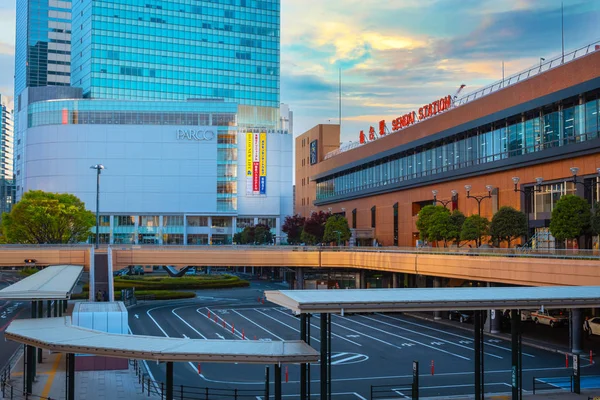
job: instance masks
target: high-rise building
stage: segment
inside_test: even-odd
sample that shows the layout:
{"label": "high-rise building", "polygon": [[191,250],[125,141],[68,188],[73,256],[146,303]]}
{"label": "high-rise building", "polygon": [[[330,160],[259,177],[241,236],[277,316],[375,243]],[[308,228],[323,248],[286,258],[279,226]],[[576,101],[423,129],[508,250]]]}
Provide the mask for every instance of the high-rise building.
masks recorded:
{"label": "high-rise building", "polygon": [[15,189],[13,177],[13,112],[9,98],[5,96],[0,95],[0,218],[3,212],[9,212],[14,201],[14,189]]}
{"label": "high-rise building", "polygon": [[17,20],[16,29],[15,68],[15,96],[19,96],[26,87],[53,86],[68,86],[70,82],[70,73],[71,21],[71,0],[16,0],[16,14]]}
{"label": "high-rise building", "polygon": [[238,126],[259,126],[277,130],[279,117],[280,0],[213,0],[209,1],[187,0],[162,1],[108,0],[81,0],[73,3],[72,86],[81,87],[85,98],[128,100],[160,100],[217,99],[238,104]]}

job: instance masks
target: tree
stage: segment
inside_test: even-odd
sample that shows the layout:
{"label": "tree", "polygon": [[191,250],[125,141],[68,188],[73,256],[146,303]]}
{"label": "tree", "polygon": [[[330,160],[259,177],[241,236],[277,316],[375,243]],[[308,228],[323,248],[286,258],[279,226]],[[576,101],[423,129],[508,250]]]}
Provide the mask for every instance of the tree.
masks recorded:
{"label": "tree", "polygon": [[314,245],[318,243],[320,243],[315,236],[303,230],[301,234],[301,243],[303,243],[307,245]]}
{"label": "tree", "polygon": [[447,240],[452,241],[456,243],[458,247],[460,247],[461,233],[462,228],[466,218],[464,214],[459,210],[454,210],[450,216],[450,227],[448,233]]}
{"label": "tree", "polygon": [[[326,213],[322,211],[318,211],[320,212],[312,213],[310,217],[306,219],[303,231],[310,235],[314,237],[315,241],[314,244],[323,242],[323,237],[325,228],[325,224],[327,220],[331,215],[331,213]],[[306,241],[303,242],[307,243]]]}
{"label": "tree", "polygon": [[591,215],[590,206],[586,200],[575,195],[565,195],[560,198],[553,209],[549,229],[553,236],[558,240],[576,239],[590,230]]}
{"label": "tree", "polygon": [[263,224],[259,224],[254,226],[245,227],[243,231],[239,232],[234,235],[233,241],[239,244],[271,244],[273,241],[273,236],[270,230],[269,226]]}
{"label": "tree", "polygon": [[416,226],[419,231],[421,240],[428,240],[428,230],[430,225],[430,221],[432,217],[437,211],[437,210],[445,207],[440,206],[428,205],[419,210],[418,217],[416,222]]}
{"label": "tree", "polygon": [[340,243],[344,243],[350,239],[351,235],[351,231],[349,227],[348,222],[346,218],[340,215],[331,215],[327,220],[325,224],[324,234],[323,241],[327,243],[332,242],[336,242],[337,245],[340,245]]}
{"label": "tree", "polygon": [[287,234],[287,240],[289,244],[297,244],[301,243],[301,237],[302,231],[306,220],[307,219],[297,214],[291,216],[287,216],[282,227],[282,231]]}
{"label": "tree", "polygon": [[427,240],[431,242],[437,242],[444,239],[444,247],[447,247],[447,240],[449,236],[451,227],[451,222],[450,211],[446,208],[442,206],[436,206],[434,210],[430,215],[428,222],[428,226],[426,229]]}
{"label": "tree", "polygon": [[489,221],[487,218],[477,215],[473,215],[466,218],[462,227],[461,234],[461,240],[468,241],[476,241],[478,246],[482,245],[481,244],[482,238],[488,236],[489,232]]}
{"label": "tree", "polygon": [[490,236],[495,239],[501,242],[506,241],[510,249],[511,246],[511,241],[519,237],[527,235],[527,216],[522,212],[508,206],[502,206],[493,217],[490,226]]}
{"label": "tree", "polygon": [[95,223],[95,215],[90,211],[85,209],[85,204],[78,198],[71,194],[62,194],[39,191],[28,191],[23,197],[13,208],[10,213],[3,213],[0,229],[4,240],[8,243],[39,244],[61,244],[85,242],[89,237],[90,229]]}
{"label": "tree", "polygon": [[590,225],[592,233],[596,235],[600,234],[600,203],[595,203],[594,208],[593,207],[590,223]]}

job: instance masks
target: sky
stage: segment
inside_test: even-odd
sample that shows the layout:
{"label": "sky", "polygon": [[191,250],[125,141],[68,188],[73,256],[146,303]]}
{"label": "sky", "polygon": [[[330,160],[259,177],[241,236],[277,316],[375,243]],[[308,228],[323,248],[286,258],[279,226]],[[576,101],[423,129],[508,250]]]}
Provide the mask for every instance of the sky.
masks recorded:
{"label": "sky", "polygon": [[[358,141],[359,130],[367,130],[383,119],[389,121],[449,94],[453,95],[461,84],[466,84],[464,94],[501,79],[504,60],[505,77],[538,64],[541,57],[548,59],[561,54],[561,0],[281,0],[281,101],[290,105],[294,112],[294,134],[298,135],[320,123],[338,123],[339,70],[342,72],[342,141]],[[569,51],[600,40],[600,0],[564,0],[564,50]],[[11,95],[13,91],[15,18],[15,0],[0,0],[0,94]]]}

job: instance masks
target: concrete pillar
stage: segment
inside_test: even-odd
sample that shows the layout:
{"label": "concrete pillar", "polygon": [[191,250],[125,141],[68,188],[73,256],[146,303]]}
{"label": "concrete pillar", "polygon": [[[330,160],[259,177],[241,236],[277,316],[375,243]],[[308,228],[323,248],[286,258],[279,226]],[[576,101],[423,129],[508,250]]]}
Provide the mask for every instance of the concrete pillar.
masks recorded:
{"label": "concrete pillar", "polygon": [[359,274],[359,285],[356,285],[361,289],[366,289],[367,285],[366,284],[366,274],[364,270],[361,270]]}
{"label": "concrete pillar", "polygon": [[488,319],[490,322],[490,332],[493,333],[499,333],[501,332],[502,310],[490,310],[490,318]]}
{"label": "concrete pillar", "polygon": [[396,273],[392,273],[392,288],[398,288],[398,274]]}
{"label": "concrete pillar", "polygon": [[304,289],[304,279],[303,268],[297,267],[296,270],[296,289],[300,290]]}
{"label": "concrete pillar", "polygon": [[572,353],[579,354],[583,352],[582,345],[582,336],[583,332],[582,330],[583,324],[582,313],[581,309],[571,309],[571,339]]}
{"label": "concrete pillar", "polygon": [[[441,278],[437,277],[434,277],[433,282],[433,287],[436,288],[440,288],[441,286]],[[434,320],[441,320],[441,312],[439,311],[434,311]]]}

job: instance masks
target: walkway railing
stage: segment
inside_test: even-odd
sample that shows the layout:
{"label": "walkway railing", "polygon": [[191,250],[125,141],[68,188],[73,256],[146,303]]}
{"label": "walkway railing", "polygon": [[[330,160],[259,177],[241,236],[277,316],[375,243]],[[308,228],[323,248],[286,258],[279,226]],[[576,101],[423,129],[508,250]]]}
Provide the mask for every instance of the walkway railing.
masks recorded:
{"label": "walkway railing", "polygon": [[12,372],[22,354],[22,348],[18,348],[0,372],[0,390],[1,398],[7,400],[59,400],[55,398],[44,397],[33,394],[26,393],[23,386],[23,382],[13,379]]}
{"label": "walkway railing", "polygon": [[555,377],[543,378],[539,378],[533,377],[533,383],[532,387],[534,396],[536,393],[536,391],[544,390],[548,391],[549,390],[567,390],[568,387],[570,392],[573,392],[573,374],[568,376]]}

